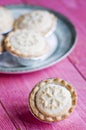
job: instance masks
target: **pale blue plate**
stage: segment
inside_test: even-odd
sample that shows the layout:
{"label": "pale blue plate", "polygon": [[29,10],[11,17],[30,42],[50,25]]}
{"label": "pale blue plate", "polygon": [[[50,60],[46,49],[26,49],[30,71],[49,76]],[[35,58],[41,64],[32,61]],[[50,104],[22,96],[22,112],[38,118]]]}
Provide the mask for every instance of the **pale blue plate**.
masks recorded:
{"label": "pale blue plate", "polygon": [[[30,66],[24,67],[26,66],[21,66],[15,61],[12,58],[7,52],[1,55],[0,56],[0,73],[13,73],[11,74],[19,73],[23,73],[32,72],[44,69],[45,68],[49,67],[65,58],[67,56],[68,56],[73,49],[75,45],[76,37],[76,32],[74,27],[70,21],[64,16],[59,13],[49,9],[41,7],[36,6],[22,5],[15,5],[11,6],[7,6],[7,8],[9,8],[13,14],[14,18],[17,18],[19,15],[27,13],[29,11],[41,9],[39,10],[47,10],[55,14],[57,18],[58,18],[57,23],[55,30],[47,39],[48,40],[51,47],[52,47],[52,51],[51,52],[47,57],[46,59],[42,60],[33,61]],[[47,23],[47,20],[46,21]]]}

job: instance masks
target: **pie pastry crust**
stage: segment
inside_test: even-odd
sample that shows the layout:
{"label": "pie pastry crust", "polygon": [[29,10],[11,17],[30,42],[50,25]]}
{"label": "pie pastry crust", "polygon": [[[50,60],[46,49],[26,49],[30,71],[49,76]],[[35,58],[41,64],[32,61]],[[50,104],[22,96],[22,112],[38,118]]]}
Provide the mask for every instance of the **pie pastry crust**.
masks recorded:
{"label": "pie pastry crust", "polygon": [[41,32],[45,37],[46,34],[46,36],[52,33],[55,28],[57,20],[57,17],[53,14],[47,11],[39,10],[34,10],[36,11],[31,11],[30,13],[20,16],[19,18],[15,20],[14,25],[14,29],[21,29],[28,28],[32,28],[36,29],[36,30]]}
{"label": "pie pastry crust", "polygon": [[[77,97],[76,93],[72,86],[64,80],[63,80],[59,78],[50,78],[52,79],[47,79],[40,82],[33,88],[29,96],[29,107],[32,114],[38,119],[42,121],[49,122],[59,121],[64,119],[69,116],[71,112],[72,112],[76,105]],[[55,106],[56,108],[54,109],[54,105],[56,105],[55,102],[52,104],[49,103],[49,99],[50,97],[49,98],[47,97],[49,96],[51,95],[51,97],[51,99],[54,99],[54,101],[57,99],[57,100],[62,98],[63,95],[63,101],[60,100],[60,103],[56,106]],[[54,97],[54,93],[53,92],[52,96],[50,90],[49,92],[48,90],[48,93],[47,92],[48,87],[49,89],[48,85],[51,86],[51,87],[53,91],[55,87],[55,92],[61,92],[56,95],[57,97],[58,98],[52,98]],[[60,109],[59,104],[60,106],[62,102],[65,105],[62,110],[62,107],[60,111],[59,107]],[[50,106],[48,105],[51,105],[51,111],[48,111],[48,107],[50,110]],[[58,112],[53,114],[52,112],[56,112],[52,110],[57,110],[55,111]],[[56,91],[56,87],[55,86],[59,86]],[[50,94],[48,95],[46,98],[46,93],[48,94]],[[44,93],[45,97],[43,97],[43,94],[41,94]],[[46,104],[48,100],[48,104],[46,106]],[[42,92],[42,88],[44,91]],[[70,104],[69,106],[66,104]],[[59,94],[61,97],[58,96]],[[65,97],[66,99],[66,100],[64,99]],[[60,112],[58,110],[59,108]],[[45,100],[40,100],[43,99]],[[66,101],[65,103],[63,102]],[[43,105],[44,102],[44,107]],[[61,90],[60,88],[61,86]],[[53,86],[54,85],[54,88]]]}
{"label": "pie pastry crust", "polygon": [[0,35],[0,53],[3,53],[5,51],[4,42],[4,36],[2,35]]}
{"label": "pie pastry crust", "polygon": [[25,29],[21,30],[16,30],[8,34],[7,38],[5,40],[5,47],[7,51],[16,56],[23,58],[37,58],[44,55],[48,52],[50,48],[49,45],[44,37],[39,33],[38,32],[31,29],[27,30],[28,29]]}

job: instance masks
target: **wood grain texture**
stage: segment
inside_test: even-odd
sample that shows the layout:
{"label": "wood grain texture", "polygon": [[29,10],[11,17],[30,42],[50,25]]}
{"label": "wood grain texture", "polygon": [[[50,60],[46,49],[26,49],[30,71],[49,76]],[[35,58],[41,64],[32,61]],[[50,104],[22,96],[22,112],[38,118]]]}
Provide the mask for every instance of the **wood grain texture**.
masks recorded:
{"label": "wood grain texture", "polygon": [[[73,65],[74,65],[84,78],[85,80],[86,78],[86,57],[85,59],[86,55],[86,43],[85,45],[86,39],[86,29],[85,31],[86,23],[86,15],[84,13],[86,9],[85,5],[84,4],[83,5],[84,1],[81,2],[80,0],[78,1],[73,0],[73,1],[70,2],[72,3],[66,2],[68,3],[61,1],[63,2],[63,6],[65,6],[65,14],[67,14],[67,15],[72,22],[75,26],[77,31],[77,43],[76,47],[69,57]],[[70,5],[71,3],[71,7]],[[68,13],[67,11],[68,9]]]}
{"label": "wood grain texture", "polygon": [[4,110],[0,102],[0,130],[16,130],[13,124],[10,120],[9,116],[7,114]]}
{"label": "wood grain texture", "polygon": [[[53,130],[85,130],[86,128],[86,99],[85,101],[86,95],[86,80],[85,82],[86,76],[86,26],[86,16],[85,12],[86,8],[85,0],[56,0],[42,0],[44,1],[38,0],[9,0],[3,0],[5,1],[0,1],[0,5],[16,4],[23,3],[35,5],[38,5],[50,8],[60,12],[69,18],[75,26],[76,28],[78,37],[77,44],[74,50],[69,57],[57,64],[47,69],[45,69],[41,71],[36,72],[27,74],[15,75],[8,75],[0,74],[0,100],[2,105],[0,107],[0,130],[16,130],[14,129],[21,130],[48,130],[46,129]],[[73,85],[77,92],[78,98],[77,106],[74,112],[72,113],[70,117],[65,120],[58,123],[51,124],[47,124],[40,122],[33,117],[29,111],[28,106],[28,96],[31,90],[36,83],[41,80],[46,78],[50,78],[51,77],[58,77],[66,80]]]}
{"label": "wood grain texture", "polygon": [[[70,129],[71,127],[71,130],[84,130],[86,127],[86,118],[85,113],[86,105],[85,107],[86,101],[84,99],[86,92],[86,84],[83,78],[78,73],[71,63],[66,59],[58,64],[54,65],[54,66],[47,69],[41,71],[28,74],[18,75],[1,75],[0,80],[0,97],[1,101],[9,114],[10,118],[11,118],[12,122],[14,122],[16,127],[22,130],[48,130],[46,129],[52,130],[50,129],[55,130],[56,127],[59,130],[63,129],[66,130]],[[78,94],[78,101],[77,106],[75,110],[71,115],[70,117],[65,120],[61,122],[52,124],[48,124],[42,123],[36,120],[30,113],[28,107],[28,100],[27,102],[28,96],[29,94],[34,85],[39,81],[46,78],[50,78],[48,77],[58,77],[62,78],[66,80],[73,85],[76,90]],[[6,101],[8,100],[9,102]]]}

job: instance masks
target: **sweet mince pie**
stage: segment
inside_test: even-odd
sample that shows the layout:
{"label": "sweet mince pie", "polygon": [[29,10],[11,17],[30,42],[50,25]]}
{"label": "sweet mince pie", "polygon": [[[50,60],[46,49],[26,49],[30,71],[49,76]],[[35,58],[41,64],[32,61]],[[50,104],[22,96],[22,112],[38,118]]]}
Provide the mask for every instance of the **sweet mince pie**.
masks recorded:
{"label": "sweet mince pie", "polygon": [[5,40],[5,47],[8,52],[13,56],[18,59],[19,57],[19,62],[23,63],[22,64],[26,63],[26,65],[29,61],[29,59],[34,59],[38,58],[36,59],[40,58],[46,54],[47,54],[50,49],[49,45],[45,38],[38,32],[32,29],[25,29],[21,30],[16,30],[8,34],[7,38]]}
{"label": "sweet mince pie", "polygon": [[30,94],[29,99],[29,105],[31,113],[37,118],[42,121],[49,122],[59,121],[62,120],[68,116],[69,116],[71,112],[72,112],[76,105],[76,93],[75,91],[70,84],[69,84],[65,81],[61,79],[55,78],[50,78],[52,79],[47,79],[38,83],[33,89]]}
{"label": "sweet mince pie", "polygon": [[13,17],[10,11],[7,9],[1,6],[0,7],[0,34],[4,34],[7,33],[13,29],[13,21],[14,23]]}
{"label": "sweet mince pie", "polygon": [[25,14],[21,16],[17,19],[16,20],[14,24],[14,28],[17,29],[32,28],[37,29],[35,30],[39,31],[44,35],[50,34],[54,29],[55,28],[57,19],[55,15],[47,11],[41,10],[34,10],[36,11],[32,11],[27,14]]}

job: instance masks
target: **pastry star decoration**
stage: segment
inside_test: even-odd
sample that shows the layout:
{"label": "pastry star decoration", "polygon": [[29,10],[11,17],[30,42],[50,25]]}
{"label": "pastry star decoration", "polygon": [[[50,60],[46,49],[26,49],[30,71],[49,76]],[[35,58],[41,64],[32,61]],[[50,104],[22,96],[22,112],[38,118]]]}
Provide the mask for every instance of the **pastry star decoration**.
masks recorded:
{"label": "pastry star decoration", "polygon": [[[42,105],[47,108],[50,109],[54,109],[61,106],[63,101],[65,97],[63,94],[62,90],[60,90],[56,91],[58,90],[54,88],[54,90],[52,87],[48,87],[48,89],[47,87],[45,91],[42,91],[41,100]],[[60,97],[59,99],[58,97],[58,93]]]}

